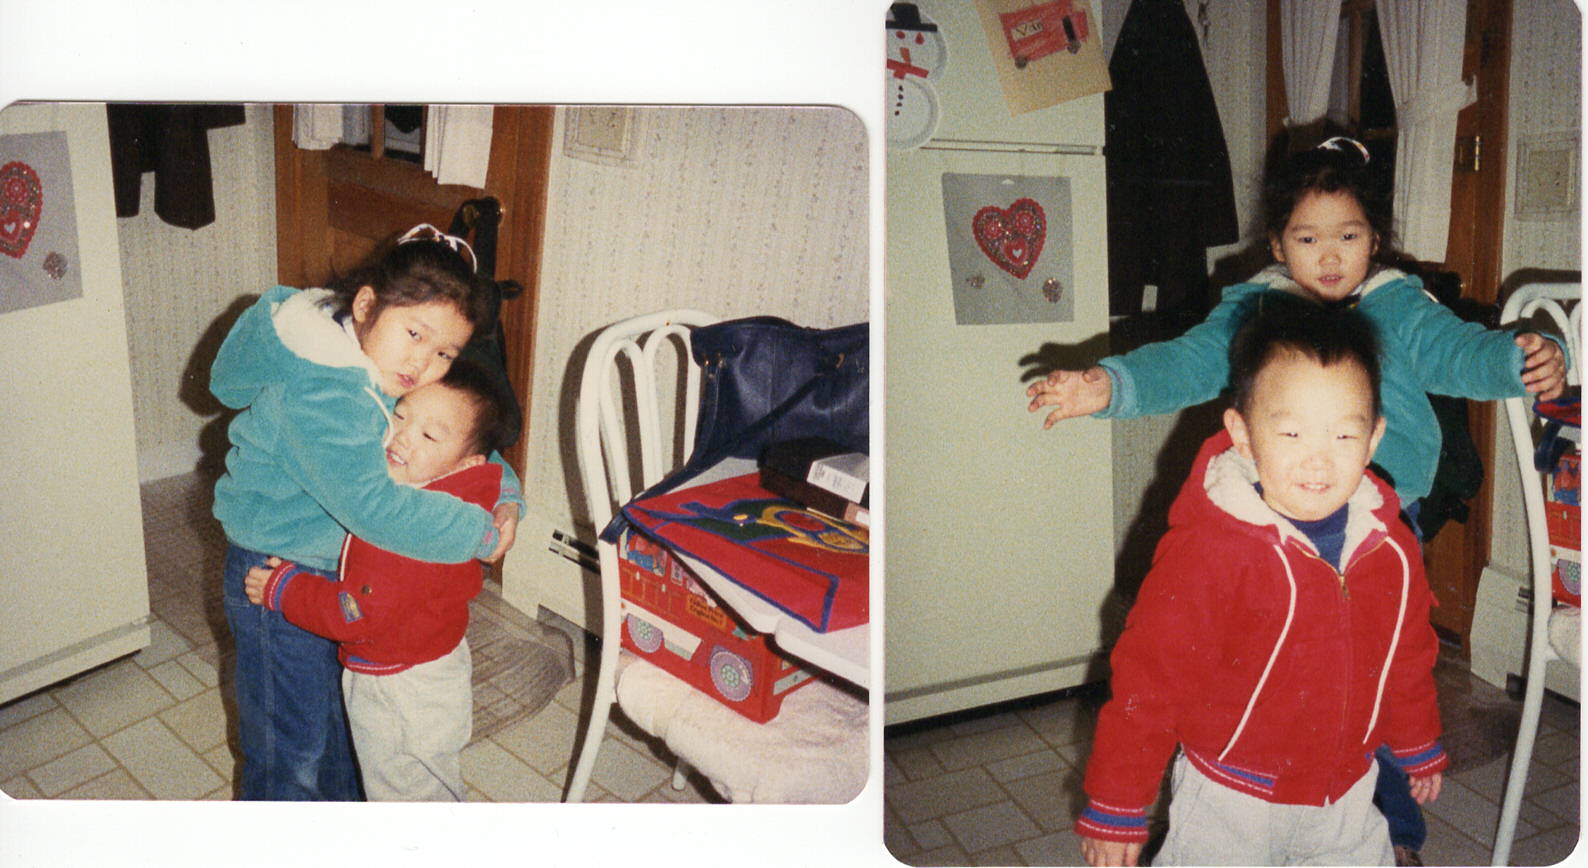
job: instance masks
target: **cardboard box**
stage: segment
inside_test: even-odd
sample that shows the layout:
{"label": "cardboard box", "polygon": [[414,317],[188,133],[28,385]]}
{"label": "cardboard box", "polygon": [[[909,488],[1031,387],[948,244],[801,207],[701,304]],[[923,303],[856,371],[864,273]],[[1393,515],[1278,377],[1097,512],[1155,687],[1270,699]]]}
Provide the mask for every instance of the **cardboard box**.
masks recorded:
{"label": "cardboard box", "polygon": [[749,630],[728,610],[720,606],[684,563],[674,558],[662,546],[642,534],[629,531],[620,542],[620,582],[625,611],[622,646],[759,724],[774,719],[788,694],[811,681],[813,674],[777,653],[762,635]]}

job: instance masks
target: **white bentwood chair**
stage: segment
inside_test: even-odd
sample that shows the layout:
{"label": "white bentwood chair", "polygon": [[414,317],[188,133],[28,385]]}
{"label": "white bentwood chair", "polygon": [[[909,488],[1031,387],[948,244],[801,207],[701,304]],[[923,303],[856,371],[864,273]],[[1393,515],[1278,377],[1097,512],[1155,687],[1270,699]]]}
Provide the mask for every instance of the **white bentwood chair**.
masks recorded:
{"label": "white bentwood chair", "polygon": [[[575,429],[581,477],[597,534],[608,524],[617,509],[686,461],[694,440],[699,401],[700,373],[690,354],[690,327],[718,322],[719,317],[697,310],[677,309],[633,317],[608,326],[597,335],[586,356],[578,398]],[[582,802],[615,698],[622,619],[617,546],[597,539],[601,586],[600,662],[591,712],[565,801]],[[675,360],[685,388],[668,415],[676,421],[671,431],[663,431],[661,402],[667,390],[658,379],[658,368],[668,356]],[[628,370],[630,417],[622,416],[625,400],[623,368]],[[681,789],[686,770],[681,763],[675,767],[673,786]],[[639,476],[636,480],[630,458],[637,450]]]}
{"label": "white bentwood chair", "polygon": [[[733,802],[842,803],[857,795],[866,782],[867,702],[820,678],[788,696],[774,720],[759,725],[644,659],[620,654],[623,613],[617,544],[596,540],[601,584],[600,653],[591,711],[564,801],[579,802],[584,798],[614,702],[640,728],[661,740],[676,758],[672,786],[681,790],[689,768],[696,769],[722,795]],[[690,353],[691,327],[717,323],[718,317],[697,310],[670,310],[619,321],[598,332],[586,356],[578,398],[575,430],[581,478],[597,533],[621,507],[687,461],[694,445],[702,376]]]}
{"label": "white bentwood chair", "polygon": [[[1580,660],[1581,637],[1574,622],[1568,627],[1566,612],[1553,606],[1552,573],[1554,565],[1545,520],[1545,495],[1541,474],[1534,466],[1535,432],[1539,427],[1531,410],[1531,396],[1506,399],[1504,403],[1522,484],[1531,567],[1530,635],[1524,673],[1526,680],[1522,716],[1501,810],[1491,864],[1497,866],[1508,864],[1538,726],[1548,666],[1572,666],[1572,659]],[[1517,288],[1505,302],[1501,321],[1510,325],[1543,314],[1554,322],[1557,333],[1565,337],[1573,365],[1568,369],[1568,385],[1581,385],[1581,285],[1576,283],[1531,283]],[[1567,629],[1551,631],[1552,619]]]}

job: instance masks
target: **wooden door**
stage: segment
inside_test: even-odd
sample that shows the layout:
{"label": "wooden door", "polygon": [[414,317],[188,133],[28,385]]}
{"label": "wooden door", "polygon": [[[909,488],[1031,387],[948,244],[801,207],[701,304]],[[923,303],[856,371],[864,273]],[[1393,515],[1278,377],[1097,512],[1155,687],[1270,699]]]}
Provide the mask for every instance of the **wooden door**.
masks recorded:
{"label": "wooden door", "polygon": [[[1458,114],[1456,163],[1452,181],[1451,215],[1446,257],[1441,269],[1462,275],[1462,297],[1490,305],[1497,304],[1500,287],[1506,171],[1505,167],[1511,0],[1469,0],[1463,77],[1477,82],[1478,100]],[[1467,651],[1480,576],[1489,556],[1492,526],[1492,466],[1486,466],[1483,485],[1470,503],[1470,516],[1465,523],[1447,523],[1424,551],[1430,585],[1440,605],[1431,615],[1435,625],[1458,637]],[[1468,425],[1479,456],[1492,464],[1496,416],[1489,404],[1469,402]]]}
{"label": "wooden door", "polygon": [[546,106],[499,106],[494,109],[491,150],[485,188],[439,183],[417,163],[386,154],[379,133],[380,107],[373,107],[375,132],[369,149],[339,146],[326,150],[302,150],[292,143],[293,107],[284,105],[275,107],[278,280],[288,286],[318,286],[358,265],[381,243],[424,221],[446,230],[461,202],[491,195],[503,204],[495,276],[515,280],[526,288],[522,295],[503,304],[502,317],[508,344],[508,374],[524,409],[523,434],[505,457],[522,476],[528,429],[539,257],[544,226],[546,183],[554,108]]}
{"label": "wooden door", "polygon": [[[1462,276],[1462,298],[1492,305],[1498,297],[1503,236],[1507,101],[1511,8],[1511,0],[1468,0],[1466,42],[1462,76],[1477,81],[1477,101],[1458,114],[1456,166],[1452,181],[1451,217],[1446,257],[1442,263],[1423,263],[1433,270],[1454,272]],[[1480,575],[1488,557],[1492,523],[1492,468],[1486,467],[1485,482],[1470,504],[1470,515],[1465,523],[1447,522],[1424,551],[1429,583],[1439,604],[1431,615],[1434,625],[1467,645]],[[1269,0],[1267,66],[1268,132],[1276,135],[1287,112],[1283,85],[1279,1]],[[1469,429],[1479,455],[1488,461],[1494,449],[1494,415],[1486,404],[1469,404]],[[1373,0],[1347,0],[1342,5],[1342,34],[1359,32],[1360,17],[1372,10]]]}

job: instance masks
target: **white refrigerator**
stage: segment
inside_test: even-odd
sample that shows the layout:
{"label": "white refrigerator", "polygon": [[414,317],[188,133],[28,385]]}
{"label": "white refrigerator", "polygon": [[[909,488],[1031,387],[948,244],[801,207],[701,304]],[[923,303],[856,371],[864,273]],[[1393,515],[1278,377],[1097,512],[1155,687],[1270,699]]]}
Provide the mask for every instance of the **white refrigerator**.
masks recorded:
{"label": "white refrigerator", "polygon": [[0,112],[0,259],[0,380],[0,442],[6,444],[0,474],[0,704],[146,646],[152,641],[134,435],[131,380],[105,110],[100,104],[12,104]]}
{"label": "white refrigerator", "polygon": [[[1110,426],[1087,417],[1042,431],[1040,415],[1027,413],[1024,391],[1043,345],[1084,346],[1093,359],[1105,353],[1108,331],[1103,100],[1100,93],[1012,117],[1004,99],[988,41],[973,3],[941,0],[916,4],[941,37],[941,60],[929,42],[912,57],[936,63],[930,78],[936,105],[906,109],[936,126],[919,148],[888,151],[886,213],[886,455],[885,608],[886,722],[897,723],[1067,687],[1103,677],[1101,650],[1114,565]],[[997,241],[981,234],[985,221],[1028,230]],[[905,95],[903,85],[890,78],[890,96]],[[1102,39],[1094,18],[1090,38]]]}

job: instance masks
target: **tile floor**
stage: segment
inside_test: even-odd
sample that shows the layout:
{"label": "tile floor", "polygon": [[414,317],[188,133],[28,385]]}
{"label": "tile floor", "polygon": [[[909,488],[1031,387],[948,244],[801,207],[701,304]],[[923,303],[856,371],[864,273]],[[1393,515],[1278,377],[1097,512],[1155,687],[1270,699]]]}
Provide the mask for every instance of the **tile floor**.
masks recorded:
{"label": "tile floor", "polygon": [[[0,706],[0,792],[21,799],[231,800],[238,758],[222,673],[228,640],[218,587],[223,542],[209,512],[209,483],[196,473],[149,483],[142,488],[154,642],[140,652]],[[582,643],[573,643],[580,673],[540,712],[473,741],[462,756],[468,800],[484,802],[558,802],[568,774],[584,692]],[[690,802],[719,801],[704,782],[694,778],[681,792],[670,788],[671,759],[615,710],[585,800],[627,802]],[[489,582],[480,604],[505,622],[533,623],[499,598],[499,587]]]}
{"label": "tile floor", "polygon": [[[1072,824],[1084,801],[1080,783],[1101,692],[1080,690],[1069,696],[1043,698],[921,726],[909,724],[891,728],[885,736],[885,841],[892,854],[909,865],[1083,865]],[[1446,650],[1436,671],[1446,733],[1445,744],[1458,765],[1446,775],[1442,796],[1425,808],[1428,836],[1422,855],[1427,865],[1488,866],[1520,707],[1501,690],[1471,676],[1457,655]],[[1547,694],[1511,860],[1514,865],[1551,865],[1566,859],[1577,846],[1580,829],[1580,716],[1578,704]]]}

